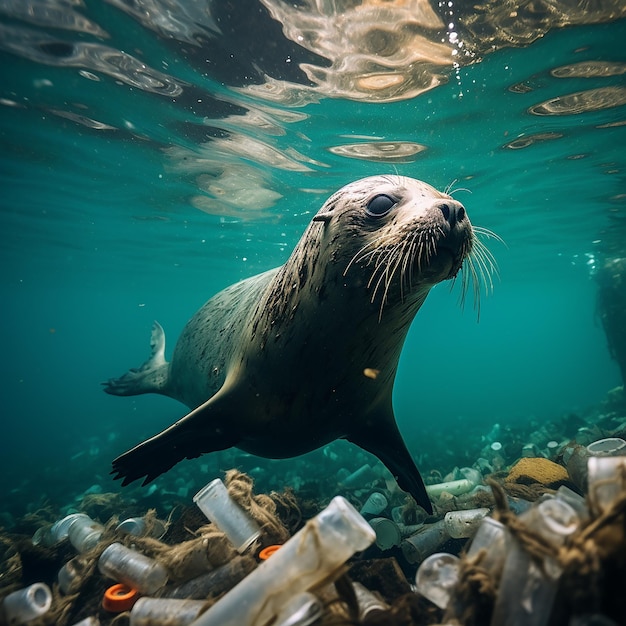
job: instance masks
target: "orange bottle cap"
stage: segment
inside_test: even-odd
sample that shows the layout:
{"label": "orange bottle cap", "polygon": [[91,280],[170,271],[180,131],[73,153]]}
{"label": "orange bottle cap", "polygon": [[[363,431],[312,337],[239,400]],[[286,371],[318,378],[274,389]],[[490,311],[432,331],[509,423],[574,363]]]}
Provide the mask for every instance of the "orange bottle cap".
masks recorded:
{"label": "orange bottle cap", "polygon": [[139,597],[138,591],[123,584],[117,584],[108,588],[103,596],[102,605],[107,612],[120,613],[131,609]]}
{"label": "orange bottle cap", "polygon": [[259,552],[258,557],[259,559],[264,560],[268,559],[274,553],[281,548],[281,545],[271,545],[264,548]]}

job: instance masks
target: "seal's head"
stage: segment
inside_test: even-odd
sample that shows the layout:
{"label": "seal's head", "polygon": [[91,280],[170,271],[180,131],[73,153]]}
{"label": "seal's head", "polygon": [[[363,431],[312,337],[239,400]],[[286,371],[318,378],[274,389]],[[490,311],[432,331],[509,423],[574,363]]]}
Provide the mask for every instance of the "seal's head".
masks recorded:
{"label": "seal's head", "polygon": [[330,197],[312,220],[324,224],[324,238],[326,245],[332,248],[333,259],[348,281],[359,280],[356,276],[365,277],[370,290],[372,303],[378,301],[381,308],[393,302],[426,292],[436,283],[456,276],[471,251],[475,241],[472,226],[463,205],[448,195],[421,181],[401,176],[374,176],[359,180],[344,187]]}

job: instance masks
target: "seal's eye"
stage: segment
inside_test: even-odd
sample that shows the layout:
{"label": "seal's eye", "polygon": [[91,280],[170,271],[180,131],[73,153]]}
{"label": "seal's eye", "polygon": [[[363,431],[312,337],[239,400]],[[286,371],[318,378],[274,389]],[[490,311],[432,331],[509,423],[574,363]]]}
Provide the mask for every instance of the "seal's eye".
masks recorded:
{"label": "seal's eye", "polygon": [[384,194],[374,196],[368,203],[366,207],[367,213],[373,216],[378,217],[386,215],[397,203],[394,199],[389,196]]}

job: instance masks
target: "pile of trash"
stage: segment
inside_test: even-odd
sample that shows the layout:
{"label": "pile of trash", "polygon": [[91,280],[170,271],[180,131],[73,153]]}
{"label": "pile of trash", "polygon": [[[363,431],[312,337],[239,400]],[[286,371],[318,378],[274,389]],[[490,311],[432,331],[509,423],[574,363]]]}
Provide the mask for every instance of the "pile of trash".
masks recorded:
{"label": "pile of trash", "polygon": [[115,515],[103,524],[83,512],[72,513],[53,523],[40,526],[32,537],[0,533],[0,623],[67,626],[127,625],[134,626],[290,626],[354,624],[372,625],[613,626],[626,623],[626,605],[621,594],[626,574],[626,441],[613,436],[583,446],[575,444],[562,448],[559,464],[543,457],[523,457],[507,471],[495,472],[486,479],[476,468],[461,468],[450,480],[426,486],[437,513],[430,517],[397,489],[385,474],[367,465],[341,480],[353,501],[337,495],[305,522],[310,505],[299,500],[293,492],[254,494],[252,478],[234,469],[203,487],[177,521],[157,519],[155,511],[120,521]]}

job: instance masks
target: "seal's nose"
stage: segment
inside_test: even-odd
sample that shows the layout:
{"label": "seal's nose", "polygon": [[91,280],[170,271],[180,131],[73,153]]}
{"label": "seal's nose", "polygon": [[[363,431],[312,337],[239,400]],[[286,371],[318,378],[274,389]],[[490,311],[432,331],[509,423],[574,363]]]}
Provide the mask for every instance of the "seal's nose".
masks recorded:
{"label": "seal's nose", "polygon": [[439,204],[438,207],[441,211],[445,220],[446,220],[449,224],[452,229],[457,223],[462,221],[465,217],[465,209],[461,203],[451,200],[447,200]]}

